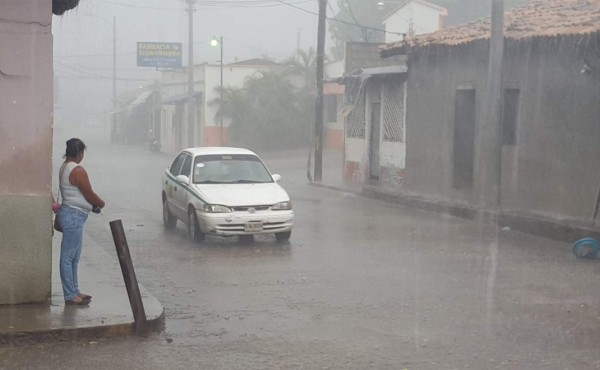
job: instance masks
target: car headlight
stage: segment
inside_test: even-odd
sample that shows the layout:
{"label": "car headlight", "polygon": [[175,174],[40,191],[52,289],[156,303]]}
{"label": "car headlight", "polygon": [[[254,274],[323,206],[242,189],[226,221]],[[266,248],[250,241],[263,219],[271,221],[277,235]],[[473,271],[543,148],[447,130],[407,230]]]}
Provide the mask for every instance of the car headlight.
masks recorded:
{"label": "car headlight", "polygon": [[284,202],[280,202],[276,204],[274,204],[271,208],[271,210],[291,210],[292,208],[292,202],[290,201],[286,201]]}
{"label": "car headlight", "polygon": [[226,206],[222,205],[204,204],[202,208],[204,212],[213,213],[228,213],[232,212],[231,208],[230,208]]}

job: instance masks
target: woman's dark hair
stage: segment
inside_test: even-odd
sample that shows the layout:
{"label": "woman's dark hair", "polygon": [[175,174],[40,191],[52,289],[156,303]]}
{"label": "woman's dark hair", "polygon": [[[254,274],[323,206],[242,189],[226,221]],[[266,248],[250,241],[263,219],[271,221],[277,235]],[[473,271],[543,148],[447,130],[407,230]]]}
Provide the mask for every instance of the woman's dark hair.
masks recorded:
{"label": "woman's dark hair", "polygon": [[74,157],[81,153],[86,149],[86,145],[83,142],[83,141],[77,138],[72,138],[66,142],[66,151],[65,156],[68,157]]}

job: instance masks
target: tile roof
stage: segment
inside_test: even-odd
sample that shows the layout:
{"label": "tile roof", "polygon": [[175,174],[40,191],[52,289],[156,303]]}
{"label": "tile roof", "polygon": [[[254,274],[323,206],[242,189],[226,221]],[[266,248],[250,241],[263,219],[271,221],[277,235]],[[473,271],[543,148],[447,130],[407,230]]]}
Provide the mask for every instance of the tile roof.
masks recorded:
{"label": "tile roof", "polygon": [[[510,10],[505,13],[504,23],[506,39],[519,40],[536,37],[548,37],[574,35],[586,35],[600,32],[600,0],[543,0],[534,2],[528,5]],[[418,36],[411,39],[388,44],[381,47],[382,55],[386,57],[403,53],[407,47],[421,47],[431,45],[446,45],[451,46],[469,43],[477,40],[490,38],[490,18],[485,18],[467,24],[449,28],[432,33]]]}

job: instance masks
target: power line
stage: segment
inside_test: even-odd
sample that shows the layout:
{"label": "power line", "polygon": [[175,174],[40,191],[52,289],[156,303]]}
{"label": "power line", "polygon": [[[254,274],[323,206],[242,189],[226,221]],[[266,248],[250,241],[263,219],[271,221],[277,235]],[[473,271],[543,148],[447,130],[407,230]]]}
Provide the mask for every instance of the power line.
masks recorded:
{"label": "power line", "polygon": [[[398,35],[405,36],[407,32],[397,32],[389,31],[382,29],[374,27],[366,26],[361,25],[357,23],[348,22],[343,20],[326,16],[326,20],[327,19],[331,21],[340,23],[345,24],[351,26],[358,27],[371,30],[385,33]],[[274,0],[283,4],[313,15],[318,16],[318,13],[296,6],[290,3],[287,3],[281,0]],[[427,32],[427,30],[415,24],[416,27],[421,29]],[[398,18],[405,21],[410,22],[411,20],[404,18]]]}
{"label": "power line", "polygon": [[[126,31],[130,32],[137,31],[142,29],[146,31],[155,30],[163,27],[167,25],[172,21],[179,17],[177,16],[170,17],[158,24],[151,28],[147,28],[143,26],[132,29],[129,27],[122,28],[121,31]],[[95,54],[86,55],[84,56],[95,57],[114,56],[111,52],[110,54]],[[94,45],[104,44],[108,40],[102,41],[86,44],[87,47]],[[115,54],[119,55],[134,54],[137,52],[121,52]],[[72,56],[68,55],[58,55],[57,57],[79,57],[79,55]],[[97,19],[103,19],[105,18],[91,17]]]}
{"label": "power line", "polygon": [[[102,79],[113,80],[113,76],[107,76],[90,72],[76,68],[60,62],[56,60],[53,61],[63,68],[67,69],[67,72],[75,72],[83,75],[87,77],[94,78]],[[117,80],[124,81],[154,81],[150,79],[143,79],[121,78],[116,78]]]}
{"label": "power line", "polygon": [[[357,24],[326,16],[325,18],[332,21],[352,26],[359,27],[376,31],[404,36],[407,33],[401,32],[403,33],[397,32],[387,31],[376,27],[364,26]],[[282,0],[274,0],[283,4],[302,11],[313,15],[318,16],[318,13],[296,6],[290,3],[287,3]]]}
{"label": "power line", "polygon": [[[265,7],[271,7],[284,5],[275,0],[247,0],[243,1],[239,0],[232,0],[228,1],[224,0],[200,0],[195,5],[199,6],[210,7],[231,8],[236,7],[240,8]],[[179,8],[153,7],[124,3],[120,3],[108,0],[102,0],[103,3],[125,7],[152,10],[180,11],[185,9]],[[312,0],[300,0],[293,2],[289,1],[289,4],[298,4],[310,2]]]}

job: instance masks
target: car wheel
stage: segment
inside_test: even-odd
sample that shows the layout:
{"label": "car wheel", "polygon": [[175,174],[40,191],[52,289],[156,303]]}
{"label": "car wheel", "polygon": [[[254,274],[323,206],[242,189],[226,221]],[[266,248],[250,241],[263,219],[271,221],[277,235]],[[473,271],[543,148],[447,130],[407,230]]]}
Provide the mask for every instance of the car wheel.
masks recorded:
{"label": "car wheel", "polygon": [[201,242],[205,239],[205,235],[200,229],[196,212],[192,207],[188,213],[188,228],[190,240],[196,242]]}
{"label": "car wheel", "polygon": [[291,231],[287,231],[287,232],[276,233],[275,235],[276,239],[277,242],[281,243],[289,241],[289,240],[291,236]]}
{"label": "car wheel", "polygon": [[254,235],[240,235],[239,238],[240,243],[246,244],[250,244],[253,243],[254,239]]}
{"label": "car wheel", "polygon": [[170,230],[174,229],[176,225],[177,221],[177,220],[169,211],[167,199],[163,196],[163,208],[162,212],[163,216],[163,221],[165,229]]}

